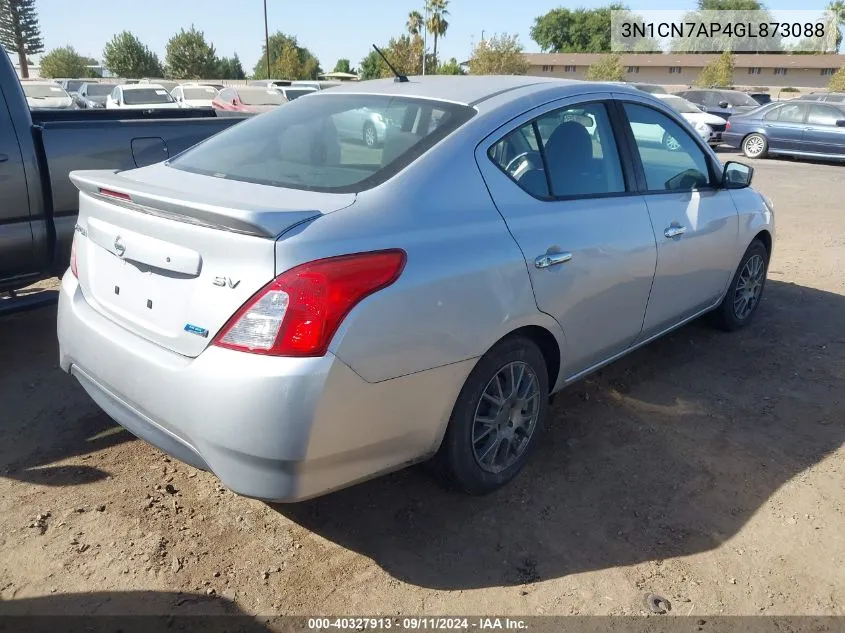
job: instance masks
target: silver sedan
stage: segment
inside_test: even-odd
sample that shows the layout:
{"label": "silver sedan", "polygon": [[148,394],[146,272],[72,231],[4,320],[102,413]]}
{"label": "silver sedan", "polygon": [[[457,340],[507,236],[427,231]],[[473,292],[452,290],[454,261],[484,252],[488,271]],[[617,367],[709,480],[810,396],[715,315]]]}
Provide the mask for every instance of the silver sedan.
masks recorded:
{"label": "silver sedan", "polygon": [[[212,471],[236,493],[269,500],[298,502],[431,457],[447,483],[469,493],[488,493],[517,476],[541,438],[550,394],[702,314],[727,331],[749,325],[760,303],[774,240],[774,218],[770,201],[750,187],[752,168],[735,162],[723,164],[682,117],[651,94],[622,86],[524,77],[432,77],[400,82],[381,80],[326,90],[239,124],[164,163],[127,171],[78,171],[70,176],[81,192],[71,265],[61,284],[58,328],[61,367],[75,377],[102,408],[129,431],[190,464]],[[365,110],[391,122],[373,146],[340,134],[339,126]],[[639,131],[656,126],[679,142],[672,151]]]}

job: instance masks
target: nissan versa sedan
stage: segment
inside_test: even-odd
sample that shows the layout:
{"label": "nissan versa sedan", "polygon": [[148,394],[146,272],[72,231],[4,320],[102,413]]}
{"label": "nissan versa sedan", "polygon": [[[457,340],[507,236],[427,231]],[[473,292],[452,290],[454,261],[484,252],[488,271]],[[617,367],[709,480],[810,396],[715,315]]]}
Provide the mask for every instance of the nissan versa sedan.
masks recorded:
{"label": "nissan versa sedan", "polygon": [[[551,393],[702,314],[727,331],[749,325],[760,305],[775,234],[771,202],[750,187],[752,168],[735,162],[722,163],[679,113],[648,93],[627,87],[521,76],[431,77],[379,80],[322,91],[247,120],[160,164],[126,171],[75,171],[70,176],[79,190],[80,210],[70,267],[62,281],[58,323],[61,367],[78,380],[101,408],[132,433],[187,463],[212,471],[235,493],[289,503],[312,497],[430,458],[445,482],[466,493],[490,493],[516,476],[542,438]],[[363,108],[393,121],[378,146],[340,138],[335,121]],[[645,126],[659,126],[679,142],[674,152],[637,134]]]}
{"label": "nissan versa sedan", "polygon": [[723,141],[732,147],[741,149],[748,158],[760,158],[770,155],[788,155],[799,157],[845,160],[845,107],[841,104],[796,99],[788,102],[774,103],[744,115],[736,115],[731,118],[723,135]]}

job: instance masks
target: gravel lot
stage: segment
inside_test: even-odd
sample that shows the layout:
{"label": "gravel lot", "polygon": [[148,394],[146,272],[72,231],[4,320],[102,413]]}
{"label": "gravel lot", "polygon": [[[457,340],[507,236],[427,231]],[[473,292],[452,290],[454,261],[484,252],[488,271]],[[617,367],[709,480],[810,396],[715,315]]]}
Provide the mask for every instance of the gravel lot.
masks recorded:
{"label": "gravel lot", "polygon": [[174,461],[115,426],[57,366],[54,307],[0,319],[0,613],[217,613],[237,611],[260,614],[641,614],[645,592],[667,596],[675,614],[845,615],[845,449],[845,165],[755,160],[755,184],[775,202],[778,234],[766,294],[754,326],[729,336],[696,322],[632,355],[558,396],[544,441],[525,473],[503,491],[480,499],[444,493],[417,467],[297,506],[273,506],[235,496],[220,486],[215,477]]}

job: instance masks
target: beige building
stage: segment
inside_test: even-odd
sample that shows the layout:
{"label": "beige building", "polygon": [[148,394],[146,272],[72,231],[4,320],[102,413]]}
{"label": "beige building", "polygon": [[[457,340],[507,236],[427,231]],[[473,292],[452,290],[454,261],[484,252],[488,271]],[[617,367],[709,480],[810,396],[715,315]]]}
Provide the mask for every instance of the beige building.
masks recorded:
{"label": "beige building", "polygon": [[[734,86],[739,87],[767,87],[773,90],[785,87],[794,87],[805,91],[826,87],[832,75],[845,64],[845,55],[735,54]],[[675,89],[691,86],[703,67],[719,56],[710,54],[623,54],[622,59],[627,81],[659,84]],[[602,54],[582,53],[531,53],[525,55],[530,66],[529,75],[577,79],[584,79],[587,68],[601,58]]]}

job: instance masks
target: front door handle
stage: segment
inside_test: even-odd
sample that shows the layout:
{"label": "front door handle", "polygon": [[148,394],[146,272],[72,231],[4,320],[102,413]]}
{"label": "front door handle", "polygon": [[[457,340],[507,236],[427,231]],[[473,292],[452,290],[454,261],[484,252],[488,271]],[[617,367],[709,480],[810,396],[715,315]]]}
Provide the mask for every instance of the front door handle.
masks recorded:
{"label": "front door handle", "polygon": [[678,237],[682,235],[686,232],[686,227],[681,226],[677,225],[672,225],[664,230],[664,236],[667,238],[673,238]]}
{"label": "front door handle", "polygon": [[546,254],[539,256],[535,259],[535,267],[539,269],[546,268],[568,262],[572,259],[572,254],[569,252],[553,252],[551,253],[547,252]]}

